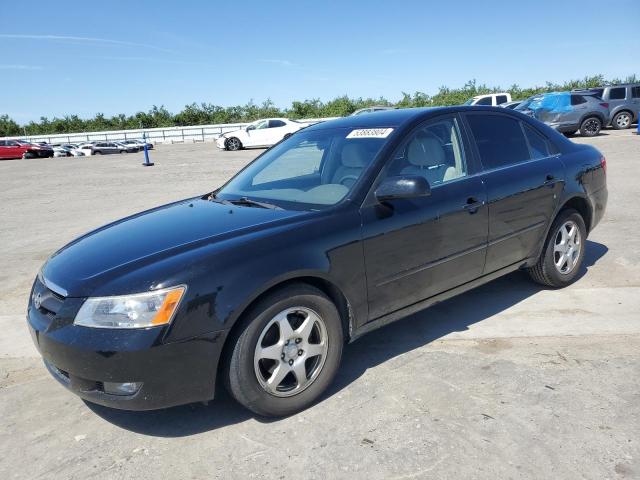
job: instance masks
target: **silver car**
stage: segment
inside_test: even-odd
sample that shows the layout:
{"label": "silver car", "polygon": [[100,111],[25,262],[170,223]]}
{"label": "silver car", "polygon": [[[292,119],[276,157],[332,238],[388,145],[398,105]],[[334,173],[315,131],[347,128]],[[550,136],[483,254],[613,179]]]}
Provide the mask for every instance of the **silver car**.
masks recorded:
{"label": "silver car", "polygon": [[583,92],[550,92],[530,97],[514,109],[539,120],[565,134],[573,134],[579,131],[582,136],[590,137],[598,135],[603,126],[607,125],[610,119],[609,106],[594,94]]}
{"label": "silver car", "polygon": [[638,123],[638,113],[640,110],[640,83],[599,87],[581,91],[599,96],[604,102],[608,103],[611,115],[611,126],[615,129],[626,129],[631,127],[633,123]]}

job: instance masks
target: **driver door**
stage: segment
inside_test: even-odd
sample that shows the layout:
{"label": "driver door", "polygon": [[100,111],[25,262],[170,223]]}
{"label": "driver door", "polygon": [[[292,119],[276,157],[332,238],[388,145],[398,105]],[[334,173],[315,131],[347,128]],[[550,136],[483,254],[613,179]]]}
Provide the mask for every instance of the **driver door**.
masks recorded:
{"label": "driver door", "polygon": [[488,214],[485,186],[476,174],[477,167],[456,115],[446,115],[426,122],[415,129],[398,148],[374,185],[378,185],[386,178],[402,175],[416,175],[425,177],[431,188],[430,196],[408,199],[400,199],[380,204],[371,193],[362,208],[362,225],[370,320],[386,315],[477,278],[482,274],[485,260],[488,231]]}
{"label": "driver door", "polygon": [[251,146],[256,147],[260,146],[271,145],[269,137],[269,120],[262,120],[250,125],[247,129],[247,137],[249,140],[249,142],[244,142],[244,146]]}

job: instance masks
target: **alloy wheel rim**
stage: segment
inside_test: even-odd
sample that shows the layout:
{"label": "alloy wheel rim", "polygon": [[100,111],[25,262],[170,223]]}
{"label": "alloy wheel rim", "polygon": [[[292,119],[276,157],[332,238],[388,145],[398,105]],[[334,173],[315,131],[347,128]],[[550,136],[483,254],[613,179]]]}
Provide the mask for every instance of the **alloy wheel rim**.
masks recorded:
{"label": "alloy wheel rim", "polygon": [[630,122],[630,118],[628,114],[619,114],[616,119],[616,123],[619,127],[623,128],[627,128],[629,126]]}
{"label": "alloy wheel rim", "polygon": [[594,134],[598,132],[599,130],[599,123],[598,121],[594,119],[589,119],[585,124],[585,130],[589,133]]}
{"label": "alloy wheel rim", "polygon": [[256,345],[254,355],[254,369],[256,377],[261,387],[268,393],[277,397],[290,397],[303,391],[315,381],[323,368],[327,356],[328,346],[328,339],[326,326],[323,319],[314,311],[306,307],[291,307],[277,314],[263,329]]}
{"label": "alloy wheel rim", "polygon": [[554,264],[559,273],[566,275],[572,272],[576,266],[580,257],[582,245],[580,231],[577,224],[573,221],[566,221],[556,232],[554,243]]}
{"label": "alloy wheel rim", "polygon": [[229,149],[232,150],[237,150],[239,146],[239,141],[233,138],[228,141]]}

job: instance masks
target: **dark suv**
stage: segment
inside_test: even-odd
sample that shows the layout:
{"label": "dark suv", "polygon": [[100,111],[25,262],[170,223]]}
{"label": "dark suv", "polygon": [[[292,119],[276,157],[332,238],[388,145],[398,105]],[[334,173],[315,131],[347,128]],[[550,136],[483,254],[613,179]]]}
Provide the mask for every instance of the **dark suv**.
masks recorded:
{"label": "dark suv", "polygon": [[609,104],[611,119],[610,125],[615,129],[626,129],[631,127],[632,123],[638,123],[638,113],[640,110],[640,83],[600,87],[580,92],[588,92],[596,95]]}
{"label": "dark suv", "polygon": [[605,159],[593,146],[574,144],[556,131],[527,116],[499,107],[460,107],[394,110],[343,118],[304,128],[263,153],[224,185],[214,191],[130,216],[88,233],[51,255],[34,281],[28,308],[28,323],[33,338],[55,380],[90,402],[131,410],[153,409],[214,398],[217,384],[224,385],[239,402],[260,415],[290,415],[319,399],[338,371],[343,347],[363,334],[518,269],[527,269],[534,281],[551,288],[569,285],[582,270],[588,235],[603,216],[607,199]]}

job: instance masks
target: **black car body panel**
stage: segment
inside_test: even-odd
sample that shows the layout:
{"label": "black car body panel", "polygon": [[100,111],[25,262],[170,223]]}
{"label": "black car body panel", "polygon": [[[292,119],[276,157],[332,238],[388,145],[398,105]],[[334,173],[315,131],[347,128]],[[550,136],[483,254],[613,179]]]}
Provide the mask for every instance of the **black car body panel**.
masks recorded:
{"label": "black car body panel", "polygon": [[[28,321],[35,342],[55,377],[83,398],[106,405],[133,410],[157,408],[213,398],[219,361],[229,334],[247,308],[272,288],[295,280],[321,287],[334,301],[342,315],[346,337],[351,341],[372,329],[536,261],[550,225],[558,211],[568,204],[581,212],[590,231],[602,217],[608,197],[601,153],[591,147],[572,143],[552,129],[520,113],[493,107],[453,107],[449,108],[395,110],[325,122],[304,129],[389,127],[395,129],[349,196],[335,206],[319,210],[268,209],[210,201],[207,195],[169,204],[118,221],[84,235],[51,255],[34,284],[28,308]],[[465,177],[433,187],[429,197],[401,200],[390,205],[376,201],[374,191],[390,155],[413,129],[429,120],[445,116],[459,122],[469,172]],[[124,295],[177,285],[189,286],[172,322],[167,326],[128,330],[87,328],[73,324],[74,317],[87,297]],[[494,170],[484,168],[466,117],[481,112],[507,116],[530,126],[549,140],[554,152],[549,157]],[[142,390],[129,398],[103,393],[99,387],[104,381],[142,382]]]}

